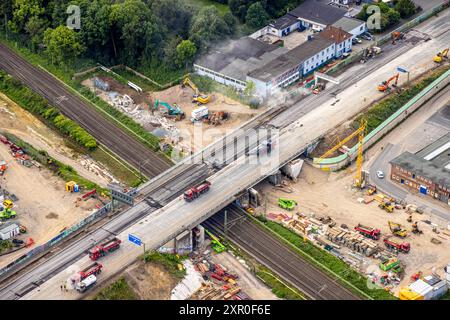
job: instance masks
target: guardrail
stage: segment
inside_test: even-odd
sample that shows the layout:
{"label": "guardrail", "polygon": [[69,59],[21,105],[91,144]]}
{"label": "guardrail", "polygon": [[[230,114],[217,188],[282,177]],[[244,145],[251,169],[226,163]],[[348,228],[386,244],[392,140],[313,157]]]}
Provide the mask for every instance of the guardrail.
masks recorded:
{"label": "guardrail", "polygon": [[[377,141],[430,99],[431,97],[444,88],[450,83],[450,70],[448,70],[424,89],[407,103],[393,114],[376,128],[373,130],[364,138],[363,143],[366,149],[373,145]],[[357,155],[358,143],[346,153],[336,157],[323,159],[319,163],[315,163],[314,166],[326,171],[335,171],[341,169],[355,159]]]}

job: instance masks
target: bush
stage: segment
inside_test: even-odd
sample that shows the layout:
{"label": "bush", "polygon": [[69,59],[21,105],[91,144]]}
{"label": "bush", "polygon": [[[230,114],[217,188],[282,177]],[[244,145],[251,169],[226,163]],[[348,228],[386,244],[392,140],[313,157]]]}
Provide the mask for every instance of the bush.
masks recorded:
{"label": "bush", "polygon": [[4,92],[7,96],[23,108],[28,111],[44,119],[58,129],[63,134],[70,137],[81,146],[91,150],[97,148],[97,142],[95,138],[73,121],[65,117],[56,109],[50,106],[47,100],[46,100],[28,88],[24,86],[17,80],[12,78],[4,72],[0,71],[0,91]]}
{"label": "bush", "polygon": [[103,289],[95,296],[94,300],[138,300],[138,299],[134,292],[130,287],[123,277],[109,286]]}
{"label": "bush", "polygon": [[166,270],[177,278],[183,279],[186,274],[186,269],[179,270],[177,265],[182,264],[183,259],[186,259],[186,256],[181,256],[172,254],[162,253],[155,251],[145,253],[144,258],[144,262],[152,261],[161,264]]}

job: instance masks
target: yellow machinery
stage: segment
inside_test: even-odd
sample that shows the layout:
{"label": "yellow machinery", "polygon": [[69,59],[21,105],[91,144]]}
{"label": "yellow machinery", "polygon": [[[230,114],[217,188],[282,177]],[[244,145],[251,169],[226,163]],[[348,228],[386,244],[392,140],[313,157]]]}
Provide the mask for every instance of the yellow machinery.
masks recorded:
{"label": "yellow machinery", "polygon": [[407,230],[403,229],[401,225],[397,223],[390,221],[388,221],[388,224],[390,229],[393,234],[399,237],[404,238],[408,235]]}
{"label": "yellow machinery", "polygon": [[354,184],[356,187],[361,188],[363,182],[362,179],[363,150],[363,142],[367,126],[367,121],[364,119],[362,119],[359,128],[354,132],[345,138],[332,148],[330,149],[317,159],[313,159],[315,163],[320,163],[324,159],[332,155],[336,151],[343,146],[352,139],[358,135],[358,154],[356,160],[357,171],[355,177]]}
{"label": "yellow machinery", "polygon": [[445,49],[437,54],[438,55],[434,56],[434,62],[439,63],[440,63],[444,60],[442,59],[447,59],[450,48],[447,48]]}
{"label": "yellow machinery", "polygon": [[14,205],[13,201],[8,199],[7,199],[3,201],[3,205],[4,209],[9,210],[10,208],[11,210]]}
{"label": "yellow machinery", "polygon": [[380,208],[383,209],[389,213],[392,213],[394,211],[394,207],[391,202],[381,202],[379,205]]}
{"label": "yellow machinery", "polygon": [[192,103],[193,102],[196,103],[205,104],[209,103],[211,99],[209,95],[201,94],[199,91],[198,87],[187,77],[183,80],[182,85],[182,87],[185,87],[186,85],[192,88],[194,92],[193,99]]}

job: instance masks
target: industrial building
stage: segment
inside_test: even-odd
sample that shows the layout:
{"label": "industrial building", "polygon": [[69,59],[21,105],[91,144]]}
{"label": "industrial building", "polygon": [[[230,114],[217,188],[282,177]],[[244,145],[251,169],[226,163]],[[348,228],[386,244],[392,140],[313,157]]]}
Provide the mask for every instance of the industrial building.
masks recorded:
{"label": "industrial building", "polygon": [[[280,88],[286,87],[335,58],[341,57],[352,49],[352,38],[366,31],[365,22],[346,17],[347,11],[336,6],[315,0],[309,0],[262,29],[247,37],[232,41],[214,48],[206,55],[197,60],[194,64],[194,69],[199,75],[207,76],[220,83],[234,87],[240,90],[244,89],[248,81],[254,82],[256,87],[256,94],[265,99]],[[296,30],[301,31],[306,29],[312,29],[319,32],[309,36],[307,41],[289,50],[274,43],[270,43],[258,40],[261,36],[270,35],[281,38]]]}
{"label": "industrial building", "polygon": [[353,39],[368,31],[367,26],[365,21],[363,21],[356,19],[344,16],[333,24],[334,27],[339,28],[351,34]]}
{"label": "industrial building", "polygon": [[249,37],[244,37],[238,40],[232,40],[224,44],[215,47],[206,55],[202,57],[194,63],[194,68],[197,73],[201,75],[207,76],[218,82],[226,85],[230,85],[238,89],[245,89],[248,74],[287,52],[288,50],[279,46],[262,42]]}
{"label": "industrial building", "polygon": [[325,63],[333,58],[335,54],[335,45],[334,41],[317,37],[310,40],[293,49],[259,68],[249,73],[247,78],[255,83],[257,94],[262,97],[270,96],[277,88],[286,87]]}
{"label": "industrial building", "polygon": [[415,154],[408,152],[403,153],[391,161],[391,177],[392,181],[405,186],[410,190],[421,194],[429,196],[444,202],[450,205],[450,132]]}

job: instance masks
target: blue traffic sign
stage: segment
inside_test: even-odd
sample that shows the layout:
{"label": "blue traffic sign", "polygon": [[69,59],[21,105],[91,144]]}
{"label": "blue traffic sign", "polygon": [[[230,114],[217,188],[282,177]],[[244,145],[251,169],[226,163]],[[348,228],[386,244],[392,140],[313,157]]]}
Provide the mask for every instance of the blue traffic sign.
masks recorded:
{"label": "blue traffic sign", "polygon": [[143,245],[142,244],[142,240],[137,237],[131,234],[128,235],[128,240],[133,243],[139,246]]}
{"label": "blue traffic sign", "polygon": [[405,69],[401,67],[397,67],[397,70],[400,72],[405,73],[407,73],[410,72]]}

